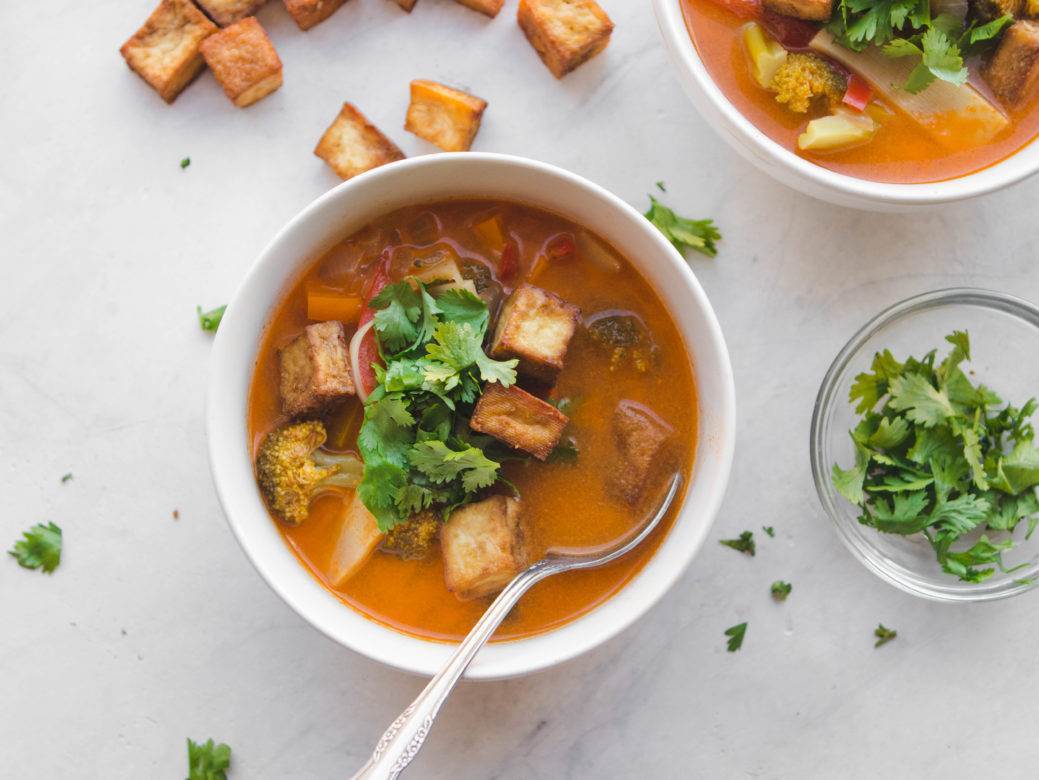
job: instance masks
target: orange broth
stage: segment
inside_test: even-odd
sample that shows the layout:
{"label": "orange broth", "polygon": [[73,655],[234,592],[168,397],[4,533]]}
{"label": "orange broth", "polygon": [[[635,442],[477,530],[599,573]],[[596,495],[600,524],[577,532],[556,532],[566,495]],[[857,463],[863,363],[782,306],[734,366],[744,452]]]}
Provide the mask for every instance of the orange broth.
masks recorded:
{"label": "orange broth", "polygon": [[906,114],[880,101],[888,110],[871,142],[856,147],[823,153],[802,152],[797,149],[797,140],[809,121],[822,113],[796,114],[774,100],[774,95],[754,82],[740,38],[740,29],[747,22],[711,0],[674,0],[681,3],[687,26],[694,44],[711,77],[732,105],[763,133],[781,146],[827,169],[857,178],[890,183],[922,183],[942,181],[971,174],[1000,162],[1031,142],[1039,132],[1039,113],[1035,96],[1015,108],[1001,107],[1010,120],[1008,126],[987,143],[975,146],[965,141],[958,149],[937,142]]}
{"label": "orange broth", "polygon": [[[632,527],[638,513],[606,491],[614,456],[610,419],[619,401],[629,399],[646,404],[674,428],[676,453],[686,479],[691,474],[697,431],[697,405],[693,374],[682,338],[656,293],[630,263],[599,239],[561,217],[530,207],[504,202],[453,201],[403,209],[379,219],[332,249],[296,280],[277,307],[263,337],[249,398],[249,422],[254,457],[265,434],[287,421],[280,409],[278,351],[307,325],[307,287],[358,294],[385,249],[393,250],[391,281],[404,277],[410,257],[428,252],[430,246],[451,247],[465,264],[482,263],[498,280],[498,254],[483,243],[472,226],[495,214],[519,247],[519,271],[501,284],[503,295],[525,279],[581,307],[584,316],[610,309],[624,309],[640,316],[659,349],[653,367],[644,374],[629,366],[610,371],[610,355],[580,327],[570,346],[563,371],[548,397],[574,399],[568,435],[573,435],[581,451],[575,462],[505,462],[501,472],[518,487],[536,547],[597,545],[615,539]],[[324,575],[334,546],[343,495],[326,494],[313,503],[309,519],[297,528],[277,523],[286,541],[304,566],[343,602],[369,618],[406,633],[431,640],[455,640],[466,634],[488,605],[489,599],[462,601],[446,589],[439,548],[426,561],[408,561],[378,550],[341,588],[333,587]],[[536,585],[521,601],[499,631],[496,639],[514,639],[543,632],[575,619],[610,598],[645,565],[674,521],[675,507],[659,533],[626,559],[598,570],[560,575]],[[361,403],[353,397],[323,416],[329,431],[329,441],[354,451],[361,418]],[[553,264],[542,252],[548,241],[562,232],[579,239],[577,255]],[[581,250],[583,240],[597,242],[601,255]],[[348,338],[357,324],[347,323]]]}

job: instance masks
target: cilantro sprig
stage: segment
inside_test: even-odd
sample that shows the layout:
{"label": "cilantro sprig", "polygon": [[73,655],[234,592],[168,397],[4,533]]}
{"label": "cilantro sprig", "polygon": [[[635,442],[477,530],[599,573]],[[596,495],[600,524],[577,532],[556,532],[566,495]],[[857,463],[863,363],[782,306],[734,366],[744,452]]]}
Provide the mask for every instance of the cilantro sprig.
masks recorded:
{"label": "cilantro sprig", "polygon": [[724,631],[724,635],[728,637],[727,648],[727,652],[737,652],[742,646],[748,624],[746,621],[728,628]]}
{"label": "cilantro sprig", "polygon": [[189,738],[187,742],[189,771],[188,780],[227,780],[227,771],[230,767],[231,759],[231,748],[224,743],[216,744],[212,738],[203,743],[196,743]]}
{"label": "cilantro sprig", "polygon": [[965,582],[978,583],[1005,569],[1002,556],[1015,545],[1011,535],[1022,522],[1026,522],[1026,540],[1039,524],[1039,451],[1034,444],[1035,431],[1030,420],[1038,407],[1035,398],[1018,407],[1008,405],[988,387],[973,384],[961,366],[972,358],[968,333],[958,331],[945,338],[953,349],[939,363],[936,349],[921,358],[910,357],[900,363],[888,350],[876,354],[870,370],[856,377],[849,396],[862,420],[850,434],[855,448],[855,463],[846,469],[834,464],[831,478],[837,491],[862,510],[858,521],[881,532],[904,535],[923,534],[930,543],[943,570]]}
{"label": "cilantro sprig", "polygon": [[663,205],[653,196],[649,195],[651,206],[644,215],[680,251],[686,246],[710,257],[715,257],[717,253],[716,241],[721,240],[721,235],[712,219],[693,220],[677,216],[673,210]]}
{"label": "cilantro sprig", "polygon": [[60,564],[62,548],[62,529],[51,521],[46,524],[38,524],[23,533],[23,538],[15,543],[9,554],[14,557],[20,566],[29,569],[39,569],[48,574],[53,572]]}
{"label": "cilantro sprig", "polygon": [[756,554],[756,545],[752,531],[744,531],[736,539],[727,539],[719,540],[720,545],[729,547],[752,557]]}

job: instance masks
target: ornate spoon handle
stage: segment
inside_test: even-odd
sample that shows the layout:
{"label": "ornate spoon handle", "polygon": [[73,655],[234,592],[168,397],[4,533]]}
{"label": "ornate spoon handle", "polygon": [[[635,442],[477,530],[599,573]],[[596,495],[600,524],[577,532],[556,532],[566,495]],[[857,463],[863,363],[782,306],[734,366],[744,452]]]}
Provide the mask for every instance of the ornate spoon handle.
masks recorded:
{"label": "ornate spoon handle", "polygon": [[524,593],[537,582],[564,567],[552,560],[542,560],[517,575],[498,596],[458,647],[452,657],[418,696],[386,730],[367,763],[354,775],[352,780],[395,780],[419,752],[442,705],[476,654],[487,641]]}

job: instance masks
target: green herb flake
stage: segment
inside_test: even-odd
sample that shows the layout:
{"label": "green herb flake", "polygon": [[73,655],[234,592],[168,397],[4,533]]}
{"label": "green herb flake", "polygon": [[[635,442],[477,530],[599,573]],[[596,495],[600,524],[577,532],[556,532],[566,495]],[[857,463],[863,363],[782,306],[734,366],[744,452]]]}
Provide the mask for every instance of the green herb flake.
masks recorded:
{"label": "green herb flake", "polygon": [[655,182],[655,185],[661,192],[665,193],[667,192],[665,184],[662,180]]}
{"label": "green herb flake", "polygon": [[781,580],[779,580],[772,583],[770,590],[773,599],[779,602],[784,602],[792,591],[792,584]]}
{"label": "green herb flake", "polygon": [[732,539],[723,539],[718,543],[753,557],[756,552],[756,545],[751,531],[743,531],[738,538]]}
{"label": "green herb flake", "polygon": [[73,480],[73,474],[70,472],[63,475],[60,480],[62,484],[68,483]]}
{"label": "green herb flake", "polygon": [[775,536],[775,529],[771,526],[763,526],[762,529],[769,537],[774,538]]}
{"label": "green herb flake", "polygon": [[746,621],[728,628],[724,631],[724,635],[728,637],[727,648],[728,653],[735,652],[741,648],[746,632],[748,624]]}
{"label": "green herb flake", "polygon": [[721,240],[721,235],[712,219],[692,220],[677,216],[674,211],[660,203],[653,196],[649,195],[651,206],[644,216],[679,250],[687,247],[713,258],[717,255],[716,241]]}
{"label": "green herb flake", "polygon": [[196,306],[196,310],[200,326],[203,331],[212,332],[217,332],[226,308],[226,304],[206,312],[203,312],[200,306]]}
{"label": "green herb flake", "polygon": [[210,739],[203,743],[196,743],[189,738],[187,742],[189,770],[188,780],[226,780],[231,761],[231,748],[224,743],[216,744]]}
{"label": "green herb flake", "polygon": [[878,624],[878,627],[874,631],[874,636],[877,637],[874,647],[877,648],[893,640],[897,637],[897,631],[895,630],[886,628],[883,624]]}
{"label": "green herb flake", "polygon": [[180,167],[182,170],[188,168],[191,163],[191,159],[188,157],[184,157],[180,162]]}
{"label": "green herb flake", "polygon": [[29,569],[40,569],[46,573],[51,573],[60,565],[62,546],[62,529],[52,522],[45,524],[38,524],[23,533],[23,538],[15,543],[9,554],[14,557],[20,566]]}

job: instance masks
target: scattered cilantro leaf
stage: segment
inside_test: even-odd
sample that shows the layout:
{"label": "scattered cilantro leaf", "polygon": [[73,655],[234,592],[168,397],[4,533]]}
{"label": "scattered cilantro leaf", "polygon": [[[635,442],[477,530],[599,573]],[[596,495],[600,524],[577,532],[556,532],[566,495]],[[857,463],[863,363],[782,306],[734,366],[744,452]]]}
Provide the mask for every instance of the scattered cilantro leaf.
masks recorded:
{"label": "scattered cilantro leaf", "polygon": [[756,545],[751,531],[743,531],[738,538],[720,540],[720,544],[749,555],[753,557],[756,551]]}
{"label": "scattered cilantro leaf", "polygon": [[180,168],[183,170],[190,166],[191,162],[190,157],[184,157],[180,162]]}
{"label": "scattered cilantro leaf", "polygon": [[891,641],[897,637],[897,631],[887,628],[882,624],[878,624],[878,627],[874,630],[874,634],[877,638],[874,647],[877,648]]}
{"label": "scattered cilantro leaf", "polygon": [[70,472],[63,475],[60,480],[62,484],[67,483],[73,479],[73,474]]}
{"label": "scattered cilantro leaf", "polygon": [[735,652],[741,648],[746,633],[747,625],[747,621],[728,628],[724,631],[724,635],[728,637],[727,648],[727,652]]}
{"label": "scattered cilantro leaf", "polygon": [[206,312],[203,312],[200,306],[196,306],[196,310],[200,326],[203,331],[212,332],[216,332],[221,322],[226,308],[226,304]]}
{"label": "scattered cilantro leaf", "polygon": [[774,538],[775,534],[774,528],[771,526],[766,526],[768,527],[763,526],[762,529],[768,536]]}
{"label": "scattered cilantro leaf", "polygon": [[231,760],[231,748],[224,743],[216,744],[210,739],[203,743],[196,743],[189,738],[187,742],[188,751],[189,773],[187,780],[226,780]]}
{"label": "scattered cilantro leaf", "polygon": [[686,246],[710,257],[715,257],[717,253],[716,241],[722,238],[712,219],[692,220],[677,216],[674,211],[662,204],[650,195],[651,206],[644,216],[680,251]]}
{"label": "scattered cilantro leaf", "polygon": [[781,602],[786,600],[792,590],[792,584],[781,580],[779,580],[772,583],[770,590],[773,599]]}
{"label": "scattered cilantro leaf", "polygon": [[665,184],[662,180],[660,180],[655,183],[655,185],[660,191],[665,193],[667,192]]}
{"label": "scattered cilantro leaf", "polygon": [[41,569],[46,573],[51,573],[60,565],[62,546],[62,529],[52,522],[45,524],[38,524],[23,533],[23,538],[15,543],[9,554],[14,557],[20,566],[29,569]]}

